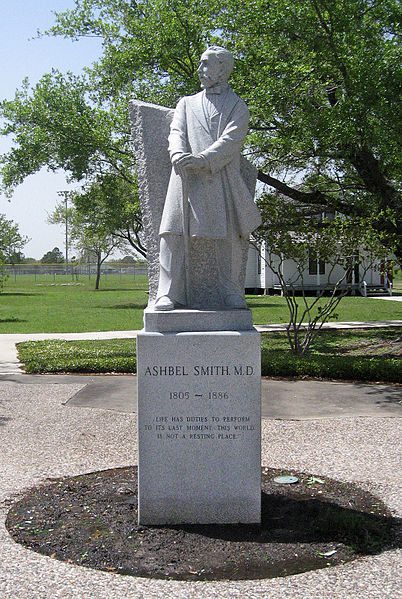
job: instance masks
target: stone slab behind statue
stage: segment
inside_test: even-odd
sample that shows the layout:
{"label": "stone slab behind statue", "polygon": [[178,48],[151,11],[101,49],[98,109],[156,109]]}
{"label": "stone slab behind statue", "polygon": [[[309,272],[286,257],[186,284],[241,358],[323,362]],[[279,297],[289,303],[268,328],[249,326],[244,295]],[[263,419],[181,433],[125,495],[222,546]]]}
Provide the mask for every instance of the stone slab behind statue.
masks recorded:
{"label": "stone slab behind statue", "polygon": [[222,523],[259,523],[261,514],[261,475],[260,424],[261,420],[260,335],[254,330],[238,332],[139,333],[137,340],[138,356],[138,407],[139,421],[138,438],[139,460],[139,524]]}
{"label": "stone slab behind statue", "polygon": [[[159,273],[159,230],[171,169],[168,147],[169,127],[174,111],[161,106],[134,100],[130,102],[130,113],[133,130],[139,191],[143,216],[144,234],[146,239],[149,282],[149,303],[152,304],[156,297]],[[214,253],[211,249],[214,240],[204,239],[192,239],[190,256],[192,295],[203,308],[214,308],[221,303],[219,291],[217,266],[214,262]],[[241,171],[248,187],[254,193],[257,174],[255,167],[242,156],[241,163]],[[239,287],[244,288],[245,275],[248,252],[248,240],[243,241],[237,260],[241,263]]]}

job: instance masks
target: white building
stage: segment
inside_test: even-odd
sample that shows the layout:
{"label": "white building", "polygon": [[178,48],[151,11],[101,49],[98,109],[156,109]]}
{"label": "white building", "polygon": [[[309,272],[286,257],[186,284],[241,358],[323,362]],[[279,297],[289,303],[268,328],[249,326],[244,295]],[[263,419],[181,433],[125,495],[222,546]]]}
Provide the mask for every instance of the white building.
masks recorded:
{"label": "white building", "polygon": [[319,293],[325,289],[332,289],[336,281],[343,280],[339,287],[341,290],[347,288],[353,293],[365,296],[373,293],[392,294],[392,272],[387,273],[383,263],[376,261],[368,266],[364,264],[356,264],[347,277],[345,277],[345,269],[340,265],[333,266],[317,259],[313,258],[309,260],[308,268],[299,276],[296,263],[292,260],[285,260],[281,261],[279,257],[274,257],[273,270],[269,267],[267,258],[269,251],[263,242],[259,251],[250,243],[246,273],[246,292],[255,292],[268,294],[282,292],[279,278],[274,271],[280,268],[284,281],[296,291],[303,289],[307,292]]}

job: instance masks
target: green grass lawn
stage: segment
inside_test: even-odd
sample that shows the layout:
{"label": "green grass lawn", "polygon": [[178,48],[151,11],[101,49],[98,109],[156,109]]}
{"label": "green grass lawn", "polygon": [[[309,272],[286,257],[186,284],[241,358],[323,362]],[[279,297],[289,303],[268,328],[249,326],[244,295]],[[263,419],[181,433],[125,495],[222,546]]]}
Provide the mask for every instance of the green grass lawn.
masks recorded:
{"label": "green grass lawn", "polygon": [[[133,330],[142,328],[143,310],[147,303],[147,281],[145,276],[121,275],[107,275],[102,277],[100,290],[94,291],[94,278],[80,277],[76,282],[62,275],[35,278],[31,276],[19,275],[15,280],[11,277],[6,283],[4,292],[0,294],[0,333],[73,332],[120,330]],[[402,303],[357,297],[346,297],[341,302],[337,310],[337,321],[365,321],[402,319]],[[284,323],[288,322],[288,313],[284,298],[277,296],[250,296],[246,299],[252,311],[255,324]]]}
{"label": "green grass lawn", "polygon": [[33,277],[17,276],[16,281],[9,279],[0,298],[0,333],[60,332],[106,331],[111,330],[128,330],[142,328],[142,312],[147,303],[147,280],[145,276],[122,275],[103,276],[100,290],[94,290],[94,278],[80,277],[78,281],[71,282],[71,277],[57,276],[55,282],[52,277],[35,281]]}
{"label": "green grass lawn", "polygon": [[[303,376],[323,378],[368,381],[402,382],[401,354],[402,348],[401,329],[383,329],[364,331],[323,331],[308,356],[300,357],[291,354],[285,333],[271,333],[262,335],[262,376],[285,376],[298,377]],[[131,339],[117,339],[104,341],[54,341],[26,342],[18,345],[19,357],[27,372],[34,373],[81,372],[104,373],[121,372],[136,373],[135,341]]]}
{"label": "green grass lawn", "polygon": [[[336,310],[336,317],[332,317],[330,321],[361,321],[394,320],[402,320],[402,302],[382,301],[375,299],[349,296],[342,299]],[[247,302],[253,313],[253,324],[282,323],[288,323],[288,312],[284,298],[277,296],[247,296]],[[300,297],[300,305],[302,309],[302,298]],[[309,300],[313,301],[314,297]]]}

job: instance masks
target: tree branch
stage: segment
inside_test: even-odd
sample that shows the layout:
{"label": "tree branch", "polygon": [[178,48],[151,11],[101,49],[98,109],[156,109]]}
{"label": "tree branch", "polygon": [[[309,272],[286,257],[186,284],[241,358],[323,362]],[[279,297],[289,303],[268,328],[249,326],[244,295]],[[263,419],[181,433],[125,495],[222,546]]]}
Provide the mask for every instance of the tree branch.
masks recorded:
{"label": "tree branch", "polygon": [[350,159],[352,164],[363,181],[367,190],[376,196],[380,200],[380,204],[385,208],[389,206],[395,208],[401,208],[400,199],[396,191],[383,173],[379,160],[373,154],[370,149],[366,147],[355,149],[349,149],[350,153]]}
{"label": "tree branch", "polygon": [[332,208],[341,212],[350,213],[350,205],[342,202],[334,198],[324,194],[320,191],[316,190],[310,192],[306,192],[296,189],[277,179],[261,171],[258,171],[258,180],[274,188],[281,193],[290,198],[304,204],[309,204],[321,206],[324,205]]}

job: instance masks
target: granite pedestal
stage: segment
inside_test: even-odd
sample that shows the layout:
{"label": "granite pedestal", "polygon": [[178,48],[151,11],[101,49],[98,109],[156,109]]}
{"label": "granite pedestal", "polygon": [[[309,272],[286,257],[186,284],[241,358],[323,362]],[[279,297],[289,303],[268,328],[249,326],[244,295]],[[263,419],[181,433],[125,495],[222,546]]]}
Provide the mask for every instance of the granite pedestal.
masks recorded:
{"label": "granite pedestal", "polygon": [[251,328],[243,331],[228,331],[141,332],[137,339],[139,472],[139,523],[151,525],[189,523],[260,523],[261,501],[261,429],[260,334]]}
{"label": "granite pedestal", "polygon": [[239,331],[252,330],[252,316],[249,309],[235,310],[236,309],[215,310],[176,309],[172,311],[158,311],[151,307],[147,307],[144,311],[144,331],[149,332],[178,332],[223,331],[230,331],[234,330]]}

